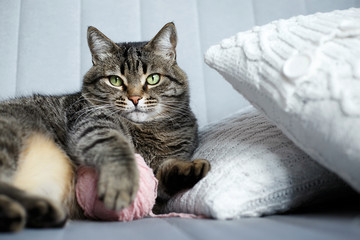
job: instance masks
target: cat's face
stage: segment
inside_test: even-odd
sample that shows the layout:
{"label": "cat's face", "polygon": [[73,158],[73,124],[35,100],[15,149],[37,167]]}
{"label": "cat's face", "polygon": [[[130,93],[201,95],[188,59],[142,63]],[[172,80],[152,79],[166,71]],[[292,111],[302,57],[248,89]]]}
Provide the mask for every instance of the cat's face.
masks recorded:
{"label": "cat's face", "polygon": [[141,123],[163,118],[171,117],[171,114],[179,114],[188,106],[188,85],[186,75],[176,64],[176,31],[173,23],[167,23],[160,31],[150,42],[126,43],[122,43],[116,44],[109,39],[95,28],[89,26],[88,33],[88,42],[92,54],[93,66],[84,77],[82,93],[85,98],[97,107],[103,107],[119,113],[126,118],[134,122]]}

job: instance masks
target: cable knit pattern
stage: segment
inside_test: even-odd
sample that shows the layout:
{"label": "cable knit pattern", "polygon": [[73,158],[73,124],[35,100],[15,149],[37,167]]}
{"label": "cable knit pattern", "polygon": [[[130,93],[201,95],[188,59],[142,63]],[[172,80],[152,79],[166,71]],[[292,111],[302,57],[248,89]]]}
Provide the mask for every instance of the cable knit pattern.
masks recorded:
{"label": "cable knit pattern", "polygon": [[255,106],[262,111],[298,146],[320,163],[336,173],[360,192],[360,9],[349,9],[341,11],[294,17],[287,20],[279,20],[260,27],[255,27],[249,31],[239,33],[210,48],[207,52],[205,58],[206,63],[215,69]]}
{"label": "cable knit pattern", "polygon": [[210,160],[212,168],[208,175],[191,189],[178,195],[171,199],[166,207],[165,211],[185,212],[208,216],[218,219],[231,219],[250,216],[259,216],[287,211],[308,201],[327,196],[326,194],[337,191],[345,187],[344,183],[335,175],[311,160],[309,156],[295,146],[276,126],[272,124],[261,114],[257,110],[251,109],[236,114],[218,123],[209,125],[200,131],[200,146],[194,154],[193,158],[204,158]]}

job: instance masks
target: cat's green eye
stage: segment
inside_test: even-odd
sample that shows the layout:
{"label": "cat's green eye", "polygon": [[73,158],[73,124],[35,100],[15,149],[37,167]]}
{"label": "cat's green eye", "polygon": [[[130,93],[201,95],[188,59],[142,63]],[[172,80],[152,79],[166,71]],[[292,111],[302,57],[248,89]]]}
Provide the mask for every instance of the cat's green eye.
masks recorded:
{"label": "cat's green eye", "polygon": [[121,86],[123,83],[121,78],[117,76],[110,76],[109,78],[109,82],[114,86]]}
{"label": "cat's green eye", "polygon": [[149,75],[146,79],[146,82],[150,85],[154,85],[158,83],[159,83],[160,79],[160,75],[158,74],[153,74]]}

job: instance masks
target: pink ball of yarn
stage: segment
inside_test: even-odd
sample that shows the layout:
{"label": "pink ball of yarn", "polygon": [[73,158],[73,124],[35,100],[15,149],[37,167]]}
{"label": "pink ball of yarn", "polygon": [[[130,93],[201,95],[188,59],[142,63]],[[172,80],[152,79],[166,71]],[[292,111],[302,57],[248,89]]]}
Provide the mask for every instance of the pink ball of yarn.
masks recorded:
{"label": "pink ball of yarn", "polygon": [[120,211],[113,211],[106,209],[103,203],[98,199],[97,192],[97,184],[98,176],[95,169],[90,167],[82,166],[78,168],[77,173],[76,194],[78,203],[83,209],[86,216],[93,219],[112,221],[130,221],[136,219],[142,218],[152,213],[152,209],[154,205],[157,194],[157,180],[154,175],[152,169],[148,167],[143,158],[139,154],[135,154],[136,161],[138,166],[140,179],[139,180],[139,189],[132,205]]}

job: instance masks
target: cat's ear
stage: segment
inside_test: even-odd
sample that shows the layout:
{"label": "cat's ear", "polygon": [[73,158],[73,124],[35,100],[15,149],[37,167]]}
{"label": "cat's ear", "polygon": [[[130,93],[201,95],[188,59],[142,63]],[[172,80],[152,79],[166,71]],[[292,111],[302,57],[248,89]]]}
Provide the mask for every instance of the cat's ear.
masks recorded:
{"label": "cat's ear", "polygon": [[88,45],[91,51],[93,64],[96,65],[98,62],[103,61],[110,56],[112,56],[113,52],[118,48],[116,44],[113,42],[97,29],[94,27],[90,26],[88,29],[87,35]]}
{"label": "cat's ear", "polygon": [[155,54],[158,54],[170,60],[176,60],[176,52],[177,38],[176,29],[174,23],[170,22],[165,25],[150,42],[146,44],[145,48],[149,48],[155,52]]}

